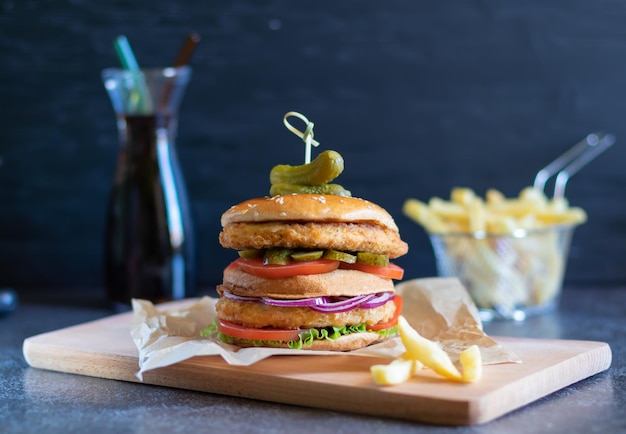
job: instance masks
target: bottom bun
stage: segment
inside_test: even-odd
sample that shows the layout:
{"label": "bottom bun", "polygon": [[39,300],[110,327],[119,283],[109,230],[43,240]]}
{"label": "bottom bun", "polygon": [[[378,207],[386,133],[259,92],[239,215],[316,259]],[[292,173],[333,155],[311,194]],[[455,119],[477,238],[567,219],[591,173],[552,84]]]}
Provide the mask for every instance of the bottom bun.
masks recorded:
{"label": "bottom bun", "polygon": [[[337,351],[341,352],[350,351],[362,348],[372,344],[382,342],[390,337],[373,332],[359,332],[345,335],[333,340],[325,339],[316,339],[309,345],[303,345],[301,350],[328,351]],[[254,344],[247,340],[242,340],[228,336],[230,343],[240,347],[248,347],[259,346]],[[273,341],[271,345],[265,345],[265,347],[278,348],[289,348],[286,342],[282,343]],[[296,348],[294,351],[298,351]]]}

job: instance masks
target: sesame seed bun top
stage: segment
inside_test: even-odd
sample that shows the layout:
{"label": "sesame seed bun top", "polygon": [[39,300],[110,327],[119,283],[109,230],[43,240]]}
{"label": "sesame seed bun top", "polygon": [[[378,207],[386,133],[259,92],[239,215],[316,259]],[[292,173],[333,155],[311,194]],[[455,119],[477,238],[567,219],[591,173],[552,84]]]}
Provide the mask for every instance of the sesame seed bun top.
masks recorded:
{"label": "sesame seed bun top", "polygon": [[254,198],[233,206],[222,215],[221,222],[223,227],[232,223],[250,223],[291,221],[310,222],[335,222],[374,223],[398,233],[398,228],[394,220],[388,212],[378,205],[364,199],[344,196],[312,194],[291,194],[270,197]]}

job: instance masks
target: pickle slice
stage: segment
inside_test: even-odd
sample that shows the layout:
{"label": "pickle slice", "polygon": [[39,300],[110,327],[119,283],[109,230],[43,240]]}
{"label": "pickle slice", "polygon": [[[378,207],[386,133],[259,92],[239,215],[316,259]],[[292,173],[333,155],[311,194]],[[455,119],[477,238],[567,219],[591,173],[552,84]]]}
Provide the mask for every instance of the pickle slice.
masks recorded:
{"label": "pickle slice", "polygon": [[300,262],[316,260],[322,258],[324,251],[322,250],[318,250],[314,251],[298,251],[291,254],[291,258],[296,261]]}
{"label": "pickle slice", "polygon": [[357,261],[364,264],[378,266],[388,266],[389,262],[389,258],[387,255],[359,252],[357,255]]}
{"label": "pickle slice", "polygon": [[264,251],[259,249],[250,249],[246,250],[238,251],[238,254],[241,258],[248,259],[260,258],[264,256]]}
{"label": "pickle slice", "polygon": [[340,261],[352,264],[357,261],[357,256],[348,253],[335,250],[326,250],[323,255],[323,258],[326,259]]}
{"label": "pickle slice", "polygon": [[331,150],[326,150],[318,155],[314,160],[307,164],[297,166],[285,165],[278,165],[272,168],[270,175],[270,181],[272,185],[282,183],[302,185],[321,185],[329,183],[343,172],[344,168],[344,162],[343,158],[338,152]]}
{"label": "pickle slice", "polygon": [[297,193],[298,194],[324,194],[351,197],[351,192],[338,184],[310,185],[306,185],[283,183],[276,184],[273,184],[270,188],[270,196],[284,195]]}
{"label": "pickle slice", "polygon": [[288,249],[273,248],[266,251],[264,257],[264,264],[283,265],[288,265],[291,259],[292,250]]}

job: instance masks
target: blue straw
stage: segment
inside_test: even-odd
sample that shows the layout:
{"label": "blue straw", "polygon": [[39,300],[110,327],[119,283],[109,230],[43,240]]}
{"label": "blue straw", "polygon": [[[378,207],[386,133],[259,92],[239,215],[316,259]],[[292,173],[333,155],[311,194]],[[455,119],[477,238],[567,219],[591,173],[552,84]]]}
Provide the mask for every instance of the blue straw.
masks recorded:
{"label": "blue straw", "polygon": [[125,35],[120,35],[115,39],[114,44],[115,49],[123,68],[133,73],[134,82],[134,86],[131,90],[130,106],[128,109],[129,112],[141,111],[147,113],[152,112],[152,103],[146,82],[129,43]]}
{"label": "blue straw", "polygon": [[114,45],[120,61],[122,64],[123,68],[132,71],[139,71],[140,69],[128,40],[125,35],[121,35],[116,38]]}

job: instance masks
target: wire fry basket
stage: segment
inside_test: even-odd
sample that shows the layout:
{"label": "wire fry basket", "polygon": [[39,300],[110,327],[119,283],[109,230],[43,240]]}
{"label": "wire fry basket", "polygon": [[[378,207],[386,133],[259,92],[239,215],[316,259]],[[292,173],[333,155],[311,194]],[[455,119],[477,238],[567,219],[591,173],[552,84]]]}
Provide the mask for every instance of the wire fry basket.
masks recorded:
{"label": "wire fry basket", "polygon": [[[438,275],[442,277],[456,277],[465,285],[477,306],[483,321],[501,319],[521,321],[530,316],[556,310],[560,298],[569,252],[570,243],[578,223],[564,224],[557,224],[534,229],[518,228],[502,234],[491,234],[487,232],[428,232],[435,256]],[[613,144],[616,139],[612,134],[593,133],[536,173],[533,188],[543,194],[548,179],[556,175],[553,199],[563,200],[567,181],[585,165]]]}
{"label": "wire fry basket", "polygon": [[508,319],[520,321],[529,316],[554,310],[558,304],[569,251],[569,247],[575,226],[555,226],[544,230],[527,231],[523,236],[509,235],[496,235],[481,237],[476,237],[471,234],[429,234],[435,255],[438,274],[443,277],[457,277],[468,290],[480,312],[481,320]]}

